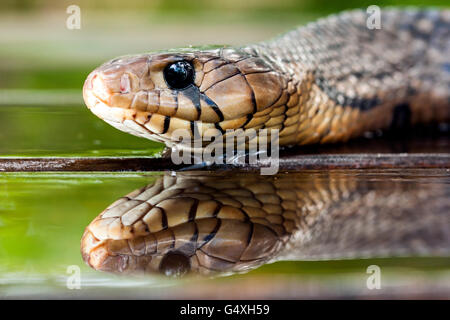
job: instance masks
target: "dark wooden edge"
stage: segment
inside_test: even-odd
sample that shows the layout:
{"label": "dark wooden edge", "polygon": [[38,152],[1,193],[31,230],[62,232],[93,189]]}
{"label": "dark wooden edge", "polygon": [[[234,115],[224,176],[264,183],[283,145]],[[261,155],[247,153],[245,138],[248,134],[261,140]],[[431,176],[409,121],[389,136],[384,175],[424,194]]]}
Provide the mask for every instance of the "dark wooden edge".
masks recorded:
{"label": "dark wooden edge", "polygon": [[[170,158],[0,158],[0,172],[85,172],[89,171],[93,172],[148,171],[183,170],[208,169],[220,170],[237,169],[247,171],[253,171],[269,165],[268,161],[262,161],[252,165],[245,164],[241,165],[219,165],[207,166],[200,164],[189,164],[177,165],[173,164]],[[432,153],[430,154],[341,154],[297,155],[280,158],[279,163],[279,170],[319,170],[342,169],[391,169],[414,168],[450,168],[450,153]]]}

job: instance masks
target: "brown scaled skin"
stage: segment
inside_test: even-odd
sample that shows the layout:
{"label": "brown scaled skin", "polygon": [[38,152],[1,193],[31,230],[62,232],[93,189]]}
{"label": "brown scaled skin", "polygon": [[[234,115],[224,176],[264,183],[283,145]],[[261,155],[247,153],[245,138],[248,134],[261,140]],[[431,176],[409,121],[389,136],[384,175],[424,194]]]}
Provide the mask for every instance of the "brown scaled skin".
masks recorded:
{"label": "brown scaled skin", "polygon": [[[263,186],[253,179],[243,181],[232,179],[223,183],[218,182],[214,177],[185,175],[177,177],[166,175],[153,184],[137,190],[118,200],[105,209],[87,228],[83,236],[81,249],[83,258],[91,267],[103,271],[138,274],[143,273],[162,273],[168,275],[180,275],[190,272],[207,275],[212,274],[247,271],[269,260],[280,248],[288,233],[295,227],[294,217],[283,219],[274,216],[266,220],[261,218],[265,215],[260,202],[250,197],[252,193],[267,193],[274,189],[267,184]],[[240,201],[252,205],[243,209]]]}
{"label": "brown scaled skin", "polygon": [[[450,122],[448,66],[450,62],[448,32],[449,10],[388,10],[382,12],[383,24],[381,30],[369,30],[366,24],[367,17],[365,11],[355,10],[326,18],[307,26],[296,29],[270,41],[244,47],[145,54],[115,59],[93,71],[86,80],[83,91],[85,102],[94,114],[123,131],[173,146],[179,144],[179,138],[172,135],[179,128],[193,136],[198,130],[202,138],[209,131],[219,134],[229,129],[279,129],[280,145],[342,142],[368,131],[425,122]],[[141,189],[119,200],[89,225],[82,239],[83,259],[96,269],[125,272],[162,272],[168,274],[181,274],[190,271],[208,274],[216,272],[241,272],[275,259],[275,253],[284,251],[286,257],[293,253],[300,258],[340,258],[368,254],[388,254],[386,248],[395,252],[421,253],[448,252],[448,229],[442,230],[439,226],[448,226],[448,215],[434,215],[424,204],[443,206],[436,212],[447,212],[442,202],[430,200],[440,192],[448,192],[442,188],[425,193],[420,190],[384,194],[382,188],[372,193],[357,193],[350,203],[335,201],[351,193],[331,185],[329,190],[310,185],[296,184],[294,191],[292,181],[288,179],[287,190],[274,188],[274,183],[255,182],[255,191],[248,186],[248,178],[231,182],[229,190],[222,180],[209,185],[197,184],[196,179],[188,179],[181,182],[165,178],[157,181],[156,186]],[[192,84],[181,90],[169,88],[164,77],[164,68],[177,61],[186,61],[194,66],[195,76]],[[403,204],[401,223],[389,214]],[[426,219],[411,219],[415,212],[428,215]],[[301,241],[290,242],[295,230]],[[426,237],[417,242],[411,234]],[[301,250],[292,250],[286,245],[299,246]],[[260,190],[264,196],[254,198]]]}
{"label": "brown scaled skin", "polygon": [[[113,203],[88,225],[81,241],[82,258],[94,269],[123,274],[164,274],[170,276],[179,276],[187,274],[220,275],[249,271],[263,264],[281,260],[310,260],[405,256],[450,256],[450,230],[449,226],[450,192],[448,185],[435,183],[431,176],[423,183],[402,180],[395,174],[382,180],[372,179],[376,173],[350,175],[344,172],[315,173],[311,172],[298,173],[294,172],[275,176],[263,176],[255,174],[184,172],[173,176],[166,174],[160,177],[152,184],[136,190]],[[412,177],[406,171],[404,177]]]}
{"label": "brown scaled skin", "polygon": [[[450,41],[447,28],[450,15],[449,10],[391,10],[382,11],[383,25],[378,31],[367,28],[367,13],[361,10],[345,12],[296,29],[272,40],[244,47],[203,50],[190,49],[161,53],[136,55],[115,59],[94,70],[87,78],[83,91],[86,104],[94,114],[121,130],[135,135],[164,143],[169,147],[180,144],[180,137],[171,135],[178,129],[183,129],[188,136],[199,134],[204,146],[211,141],[205,138],[225,133],[227,129],[279,129],[279,145],[285,145],[342,142],[368,131],[402,127],[421,122],[450,122],[450,80],[448,76]],[[193,65],[195,77],[189,86],[176,89],[169,87],[164,74],[165,68],[176,61],[184,61]]]}
{"label": "brown scaled skin", "polygon": [[[281,98],[282,90],[286,85],[284,78],[263,60],[243,50],[231,49],[218,49],[191,53],[144,55],[116,59],[98,68],[89,75],[85,83],[83,92],[85,101],[92,112],[118,129],[135,135],[162,142],[170,146],[177,143],[172,136],[175,129],[184,129],[193,138],[193,130],[198,130],[202,137],[208,130],[211,136],[229,129],[250,128],[259,128],[270,118],[266,109],[272,110],[285,102]],[[166,66],[177,61],[187,61],[195,67],[195,82],[183,90],[170,89],[164,79],[163,71]]]}

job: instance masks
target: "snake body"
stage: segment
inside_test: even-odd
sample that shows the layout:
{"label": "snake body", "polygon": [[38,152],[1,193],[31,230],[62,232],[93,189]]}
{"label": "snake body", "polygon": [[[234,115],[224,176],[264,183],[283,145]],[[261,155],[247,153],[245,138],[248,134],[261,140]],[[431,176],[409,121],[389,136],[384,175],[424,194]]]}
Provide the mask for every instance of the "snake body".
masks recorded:
{"label": "snake body", "polygon": [[83,236],[81,249],[83,258],[93,268],[104,271],[123,273],[162,273],[168,275],[181,275],[188,272],[206,275],[225,274],[247,271],[266,263],[282,260],[309,260],[404,256],[450,256],[450,189],[448,184],[441,184],[440,175],[432,172],[426,173],[426,183],[420,183],[423,177],[410,174],[416,180],[400,179],[395,175],[379,180],[376,172],[360,176],[343,172],[315,173],[310,172],[281,174],[277,176],[262,176],[258,174],[183,172],[174,176],[168,173],[158,178],[154,183],[136,190],[114,202],[89,224]]}
{"label": "snake body", "polygon": [[[179,128],[202,143],[201,148],[209,144],[209,135],[230,134],[228,130],[275,129],[279,130],[279,145],[342,142],[368,131],[402,127],[421,122],[450,122],[450,10],[382,10],[380,29],[368,29],[366,11],[355,10],[328,17],[289,32],[269,41],[247,46],[206,49],[191,48],[117,58],[102,65],[88,76],[83,91],[86,103],[93,113],[119,129],[134,135],[165,143],[169,147],[183,144],[175,133]],[[331,175],[324,180],[293,174],[273,177],[243,176],[221,177],[183,173],[173,177],[167,174],[155,182],[120,199],[105,210],[87,227],[82,239],[82,258],[95,269],[120,272],[155,271],[176,275],[192,270],[204,273],[245,271],[267,262],[288,259],[319,259],[401,255],[448,255],[450,247],[449,226],[449,189],[428,184],[410,187],[390,181],[388,185],[375,187],[349,177],[337,178]],[[174,90],[167,77],[167,68],[180,62],[191,67],[194,73],[187,85]]]}
{"label": "snake body", "polygon": [[[404,126],[420,122],[450,122],[450,10],[382,10],[380,29],[369,29],[367,25],[368,16],[365,11],[355,10],[328,17],[293,30],[270,41],[242,47],[224,47],[206,50],[192,48],[122,57],[110,61],[93,71],[88,77],[84,86],[85,102],[92,112],[115,127],[131,134],[162,142],[168,146],[181,145],[180,137],[173,134],[178,128],[194,139],[201,139],[203,147],[211,141],[211,136],[227,134],[227,130],[274,129],[279,130],[279,145],[286,145],[341,142],[369,131]],[[194,76],[191,84],[181,89],[172,89],[164,75],[166,66],[182,60],[192,65]]]}

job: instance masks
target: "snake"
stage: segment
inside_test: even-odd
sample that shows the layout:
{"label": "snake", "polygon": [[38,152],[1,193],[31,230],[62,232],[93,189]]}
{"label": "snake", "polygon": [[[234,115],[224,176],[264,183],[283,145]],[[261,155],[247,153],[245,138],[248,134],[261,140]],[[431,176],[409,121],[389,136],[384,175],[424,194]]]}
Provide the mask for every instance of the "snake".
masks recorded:
{"label": "snake", "polygon": [[[352,10],[329,16],[299,27],[268,41],[242,46],[192,47],[118,57],[90,72],[84,84],[83,95],[87,107],[98,117],[120,130],[136,136],[164,143],[167,147],[193,150],[199,147],[191,142],[200,141],[200,149],[208,148],[212,137],[224,137],[240,132],[269,130],[277,133],[277,143],[282,146],[340,143],[372,131],[401,130],[420,123],[450,123],[450,11],[431,9],[392,9],[381,9],[379,27],[369,24],[371,16],[364,10]],[[106,209],[87,227],[81,241],[82,257],[87,264],[96,269],[115,272],[161,272],[167,275],[178,275],[193,272],[203,274],[244,272],[268,262],[291,259],[322,259],[406,255],[449,255],[448,187],[407,188],[402,184],[393,189],[394,181],[379,189],[350,177],[320,179],[300,177],[302,173],[269,177],[252,176],[197,174],[187,173],[167,174],[152,184],[121,198]],[[180,130],[191,139],[186,143],[179,134]],[[260,139],[259,135],[249,135],[249,140]]]}
{"label": "snake", "polygon": [[[450,10],[409,10],[391,9],[380,11],[380,28],[369,28],[369,15],[363,10],[355,10],[333,15],[293,30],[268,41],[240,47],[198,48],[174,49],[160,52],[119,57],[103,64],[88,75],[83,88],[84,100],[89,109],[103,120],[122,131],[155,141],[165,143],[167,147],[194,150],[192,142],[201,141],[200,149],[204,149],[214,138],[230,136],[240,130],[244,133],[265,131],[278,133],[277,143],[281,146],[344,142],[367,132],[391,129],[402,129],[416,123],[449,123],[450,117]],[[260,136],[248,134],[250,141]]]}
{"label": "snake", "polygon": [[185,171],[174,175],[169,172],[157,177],[155,181],[120,198],[109,206],[87,226],[81,240],[81,250],[84,261],[96,270],[129,275],[142,275],[161,274],[173,277],[186,275],[219,276],[247,272],[265,264],[280,261],[296,261],[358,259],[380,257],[450,257],[450,185],[442,179],[449,176],[438,171],[424,172],[383,173],[386,177],[380,178],[380,173],[363,171],[356,174],[343,171],[315,172],[292,172],[268,176],[255,173]]}

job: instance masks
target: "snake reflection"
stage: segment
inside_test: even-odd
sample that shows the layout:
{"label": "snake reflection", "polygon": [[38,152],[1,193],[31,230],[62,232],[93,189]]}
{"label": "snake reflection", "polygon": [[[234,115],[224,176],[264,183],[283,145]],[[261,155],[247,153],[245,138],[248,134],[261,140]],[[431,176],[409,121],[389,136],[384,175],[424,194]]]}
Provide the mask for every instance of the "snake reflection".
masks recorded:
{"label": "snake reflection", "polygon": [[433,183],[433,177],[427,176],[427,183],[412,183],[406,180],[390,178],[376,179],[377,175],[366,172],[360,174],[332,171],[327,173],[312,173],[292,172],[275,176],[261,176],[253,173],[211,172],[179,172],[174,176],[167,172],[153,183],[132,192],[114,202],[89,224],[82,238],[81,249],[83,258],[93,269],[127,274],[160,273],[170,276],[178,276],[186,274],[219,275],[246,272],[264,264],[282,260],[314,260],[404,256],[447,256],[450,252],[450,184]]}

